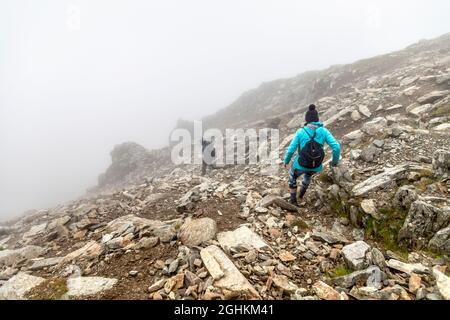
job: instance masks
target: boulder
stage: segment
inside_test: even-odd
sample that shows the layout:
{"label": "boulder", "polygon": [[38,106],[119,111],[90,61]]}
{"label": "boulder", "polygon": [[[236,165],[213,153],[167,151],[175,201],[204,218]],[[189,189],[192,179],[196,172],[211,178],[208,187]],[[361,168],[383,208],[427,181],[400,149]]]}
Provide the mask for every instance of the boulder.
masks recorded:
{"label": "boulder", "polygon": [[344,244],[350,242],[341,234],[336,232],[328,231],[324,232],[320,231],[314,231],[311,235],[311,237],[315,240],[321,241],[330,244],[336,244],[340,243]]}
{"label": "boulder", "polygon": [[87,259],[89,260],[97,257],[103,253],[104,249],[104,247],[100,244],[95,241],[92,240],[87,243],[83,247],[68,254],[64,257],[60,263],[61,264],[69,263],[80,259]]}
{"label": "boulder", "polygon": [[413,273],[420,274],[426,274],[430,273],[430,269],[419,263],[405,263],[398,260],[392,259],[388,259],[390,260],[386,261],[388,267],[395,270],[405,273],[409,274],[409,275]]}
{"label": "boulder", "polygon": [[442,297],[446,300],[450,300],[450,278],[439,270],[440,269],[434,268],[433,269],[433,275],[436,281],[436,286],[438,290]]}
{"label": "boulder", "polygon": [[408,167],[407,165],[400,165],[390,168],[385,168],[384,172],[372,176],[366,180],[359,183],[353,187],[352,192],[356,197],[365,195],[372,191],[375,191],[389,184],[399,178],[407,171]]}
{"label": "boulder", "polygon": [[80,297],[92,295],[96,294],[103,291],[111,289],[117,282],[119,280],[113,278],[93,277],[74,277],[67,280],[67,288],[68,290],[66,294],[69,298],[76,297]]}
{"label": "boulder", "polygon": [[361,155],[360,154],[361,159],[367,162],[374,162],[379,154],[381,153],[381,149],[374,146],[375,145],[371,145],[366,148],[362,150]]}
{"label": "boulder", "polygon": [[38,246],[30,245],[22,248],[16,249],[12,249],[0,250],[0,266],[2,265],[11,266],[23,261],[37,258],[45,252],[45,249]]}
{"label": "boulder", "polygon": [[358,241],[351,244],[344,246],[341,252],[344,259],[349,268],[356,270],[362,270],[368,267],[368,262],[366,258],[366,254],[370,251],[370,246],[363,241]]}
{"label": "boulder", "polygon": [[349,191],[353,188],[353,181],[351,172],[349,168],[345,163],[341,161],[336,167],[331,167],[331,176],[335,184],[343,188],[344,190]]}
{"label": "boulder", "polygon": [[421,248],[426,247],[431,238],[435,235],[435,233],[444,228],[450,223],[450,207],[441,208],[435,207],[421,200],[417,200],[412,203],[410,209],[402,227],[399,231],[398,238],[399,241],[407,245],[415,245]]}
{"label": "boulder", "polygon": [[253,249],[262,249],[267,247],[267,245],[261,238],[261,237],[244,225],[232,231],[228,231],[217,234],[217,239],[220,245],[224,250],[249,251]]}
{"label": "boulder", "polygon": [[362,210],[365,214],[371,215],[374,219],[378,220],[381,219],[381,215],[378,210],[376,205],[375,200],[371,199],[363,199],[360,205]]}
{"label": "boulder", "polygon": [[450,93],[450,91],[446,90],[444,91],[434,91],[424,95],[419,98],[418,98],[417,102],[421,104],[424,104],[433,103],[438,100],[446,96]]}
{"label": "boulder", "polygon": [[432,238],[429,243],[428,247],[432,250],[436,252],[448,255],[450,255],[450,225],[438,231]]}
{"label": "boulder", "polygon": [[431,104],[426,104],[418,106],[417,106],[410,110],[409,109],[409,113],[415,116],[417,116],[419,117],[429,112],[433,109],[433,105]]}
{"label": "boulder", "polygon": [[47,225],[47,223],[41,223],[43,224],[36,225],[31,227],[23,236],[24,239],[29,238],[33,238],[38,235],[43,233],[46,229]]}
{"label": "boulder", "polygon": [[421,287],[421,283],[422,281],[420,276],[414,273],[411,273],[411,275],[408,284],[409,291],[413,293],[416,293],[419,288]]}
{"label": "boulder", "polygon": [[372,287],[353,287],[349,294],[355,298],[359,300],[411,300],[408,294],[404,288],[398,285],[393,286],[385,288],[381,290],[377,290],[376,288]]}
{"label": "boulder", "polygon": [[54,257],[50,258],[42,259],[34,261],[30,268],[30,270],[36,271],[34,270],[40,270],[49,267],[59,264],[62,260],[64,258],[60,257]]}
{"label": "boulder", "polygon": [[353,110],[355,111],[352,111],[351,115],[351,119],[354,121],[357,121],[361,119],[361,115],[357,110]]}
{"label": "boulder", "polygon": [[25,299],[25,295],[32,289],[40,284],[46,280],[43,278],[30,275],[23,272],[19,272],[0,287],[0,300],[21,300]]}
{"label": "boulder", "polygon": [[371,136],[377,135],[378,134],[387,126],[387,122],[386,118],[382,117],[377,117],[372,120],[367,122],[362,126],[361,131]]}
{"label": "boulder", "polygon": [[434,126],[432,129],[432,130],[437,131],[446,131],[450,130],[450,123],[446,122],[448,123],[444,123]]}
{"label": "boulder", "polygon": [[408,185],[404,185],[406,186],[401,186],[397,191],[394,197],[393,202],[394,206],[397,207],[402,210],[409,210],[412,203],[418,199],[418,195],[414,186]]}
{"label": "boulder", "polygon": [[343,136],[343,142],[346,143],[354,141],[358,143],[360,142],[364,135],[364,134],[360,129],[353,131]]}
{"label": "boulder", "polygon": [[450,150],[438,149],[433,154],[432,164],[435,175],[439,177],[448,177],[450,174]]}
{"label": "boulder", "polygon": [[364,115],[364,116],[368,118],[372,115],[368,107],[364,105],[359,105],[358,108],[359,112]]}
{"label": "boulder", "polygon": [[[375,287],[379,289],[382,281],[384,281],[387,277],[385,273],[377,266],[371,266],[366,269],[355,271],[347,275],[342,276],[331,279],[333,285],[338,286],[344,288],[350,288],[359,283],[365,283],[369,286]],[[376,286],[375,282],[379,283]],[[367,280],[372,279],[369,281]]]}
{"label": "boulder", "polygon": [[332,288],[332,287],[321,281],[317,281],[312,287],[313,290],[318,297],[323,300],[345,300],[345,296],[342,295],[338,292]]}
{"label": "boulder", "polygon": [[217,232],[217,225],[215,221],[210,218],[201,218],[199,219],[187,220],[182,226],[179,233],[179,237],[181,241],[184,245],[193,246],[197,246],[204,242],[214,239]]}
{"label": "boulder", "polygon": [[[255,289],[236,267],[233,263],[220,248],[214,245],[201,249],[200,254],[206,268],[215,279],[214,284],[215,287],[230,291],[235,294],[250,299],[261,299],[258,293]],[[221,274],[224,275],[217,276]]]}

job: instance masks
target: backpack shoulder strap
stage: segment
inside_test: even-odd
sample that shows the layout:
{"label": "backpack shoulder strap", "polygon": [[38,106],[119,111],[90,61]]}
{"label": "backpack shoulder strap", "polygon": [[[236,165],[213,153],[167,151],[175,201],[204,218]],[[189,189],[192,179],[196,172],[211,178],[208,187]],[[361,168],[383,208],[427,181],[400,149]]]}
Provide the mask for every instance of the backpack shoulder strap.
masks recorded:
{"label": "backpack shoulder strap", "polygon": [[318,130],[313,130],[314,132],[312,136],[309,134],[305,127],[303,127],[303,129],[311,140],[315,138],[317,131]]}
{"label": "backpack shoulder strap", "polygon": [[305,127],[301,128],[305,131],[309,138],[311,138],[311,136],[308,132]]}

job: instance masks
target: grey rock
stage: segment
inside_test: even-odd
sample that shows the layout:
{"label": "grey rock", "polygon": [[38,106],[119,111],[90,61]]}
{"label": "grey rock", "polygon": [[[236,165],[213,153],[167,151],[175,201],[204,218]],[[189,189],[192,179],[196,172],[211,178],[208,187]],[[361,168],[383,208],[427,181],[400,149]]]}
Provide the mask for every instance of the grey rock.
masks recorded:
{"label": "grey rock", "polygon": [[419,263],[410,263],[412,264],[402,262],[394,259],[390,259],[386,261],[387,265],[389,268],[409,274],[413,273],[420,274],[428,274],[432,271],[427,267]]}
{"label": "grey rock", "polygon": [[381,215],[377,208],[377,206],[374,199],[363,199],[360,205],[363,212],[371,216],[375,219],[377,220],[381,219]]}
{"label": "grey rock", "polygon": [[371,136],[378,134],[387,126],[387,122],[386,118],[382,117],[377,117],[367,122],[362,126],[361,131]]}
{"label": "grey rock", "polygon": [[277,275],[273,278],[273,282],[275,286],[280,288],[284,291],[288,293],[294,293],[298,290],[299,290],[298,286],[292,282],[284,275]]}
{"label": "grey rock", "polygon": [[5,283],[0,287],[0,300],[23,300],[26,294],[32,289],[40,284],[46,280],[43,278],[30,275],[23,272],[20,272],[11,278]]}
{"label": "grey rock", "polygon": [[428,247],[432,250],[436,252],[445,254],[450,255],[450,225],[442,229],[437,232],[436,233],[430,241]]}
{"label": "grey rock", "polygon": [[382,281],[386,279],[387,277],[385,273],[381,271],[379,267],[375,266],[371,266],[366,269],[355,271],[347,275],[338,277],[331,280],[334,286],[337,286],[345,288],[350,288],[359,283],[367,283],[370,278],[368,286],[375,286],[379,289]]}
{"label": "grey rock", "polygon": [[11,266],[22,261],[24,261],[36,258],[43,254],[46,250],[44,248],[37,246],[30,245],[22,248],[12,250],[8,249],[0,251],[0,265]]}
{"label": "grey rock", "polygon": [[426,247],[430,239],[434,236],[436,232],[445,227],[450,223],[450,208],[438,208],[418,199],[412,204],[402,227],[399,231],[398,240],[408,245],[416,245],[420,248]]}
{"label": "grey rock", "polygon": [[58,264],[64,259],[61,257],[51,257],[53,258],[48,258],[34,261],[30,268],[30,270],[34,270],[32,271],[43,269],[47,267],[50,267]]}
{"label": "grey rock", "polygon": [[446,90],[444,91],[434,91],[426,94],[419,98],[417,101],[421,104],[433,103],[438,100],[446,96],[450,93],[450,91]]}
{"label": "grey rock", "polygon": [[448,177],[450,174],[450,150],[438,149],[433,153],[432,164],[433,166],[433,170],[436,176],[441,177]]}
{"label": "grey rock", "polygon": [[393,201],[395,206],[403,210],[409,210],[412,203],[418,199],[418,195],[414,186],[406,185],[405,186],[401,186],[397,191],[394,197]]}
{"label": "grey rock", "polygon": [[397,300],[400,296],[400,299],[410,299],[405,289],[398,285],[394,286],[385,288],[381,290],[377,290],[376,288],[372,287],[353,287],[351,291],[350,290],[350,295],[354,297],[359,300]]}
{"label": "grey rock", "polygon": [[224,250],[228,250],[233,249],[237,251],[248,251],[254,249],[262,249],[267,247],[267,245],[261,238],[261,237],[244,225],[232,231],[228,231],[217,234],[217,239],[220,245]]}
{"label": "grey rock", "polygon": [[177,271],[179,264],[179,259],[175,259],[175,260],[171,262],[168,268],[169,275],[170,274],[171,274]]}
{"label": "grey rock", "polygon": [[361,152],[361,159],[367,162],[373,162],[376,158],[381,152],[381,149],[374,146],[375,145],[370,145]]}
{"label": "grey rock", "polygon": [[74,277],[67,280],[67,284],[68,292],[66,293],[69,298],[74,297],[81,297],[91,295],[110,289],[117,283],[117,279],[110,278],[96,277]]}
{"label": "grey rock", "polygon": [[387,266],[384,256],[380,250],[376,248],[372,247],[371,252],[372,263],[377,266],[382,270],[386,270]]}
{"label": "grey rock", "polygon": [[384,145],[384,140],[375,139],[373,142],[373,145],[378,148],[382,148]]}
{"label": "grey rock", "polygon": [[344,246],[341,252],[345,261],[350,268],[354,270],[360,270],[364,269],[368,267],[368,263],[366,259],[366,253],[370,250],[370,246],[363,241],[358,241],[351,244]]}
{"label": "grey rock", "polygon": [[136,246],[137,249],[144,249],[151,248],[157,245],[159,241],[159,238],[157,237],[144,237],[140,239]]}
{"label": "grey rock", "polygon": [[289,203],[280,197],[275,195],[269,195],[271,194],[267,195],[258,203],[257,207],[261,207],[265,208],[271,205],[275,205],[281,208],[289,211],[298,212],[298,207],[295,206]]}
{"label": "grey rock", "polygon": [[341,234],[336,232],[329,231],[325,232],[318,231],[314,231],[311,235],[311,237],[315,240],[316,240],[328,243],[329,244],[346,243],[350,242]]}
{"label": "grey rock", "polygon": [[363,105],[359,105],[358,108],[359,112],[365,116],[365,117],[369,118],[372,114],[367,106]]}
{"label": "grey rock", "polygon": [[425,288],[419,288],[416,293],[416,300],[422,300],[426,298],[427,292]]}
{"label": "grey rock", "polygon": [[446,300],[450,300],[450,278],[446,275],[436,268],[433,268],[433,275],[436,281],[436,286],[441,296]]}
{"label": "grey rock", "polygon": [[178,235],[181,241],[184,245],[193,246],[197,246],[204,242],[214,239],[217,232],[217,224],[213,219],[209,218],[202,218],[198,219],[187,220],[181,227]]}
{"label": "grey rock", "polygon": [[[204,264],[209,273],[212,275],[215,280],[214,285],[216,287],[238,293],[240,295],[244,295],[248,298],[261,298],[255,289],[236,267],[233,263],[220,248],[214,245],[211,245],[201,250],[200,253]],[[218,274],[223,274],[217,278]]]}

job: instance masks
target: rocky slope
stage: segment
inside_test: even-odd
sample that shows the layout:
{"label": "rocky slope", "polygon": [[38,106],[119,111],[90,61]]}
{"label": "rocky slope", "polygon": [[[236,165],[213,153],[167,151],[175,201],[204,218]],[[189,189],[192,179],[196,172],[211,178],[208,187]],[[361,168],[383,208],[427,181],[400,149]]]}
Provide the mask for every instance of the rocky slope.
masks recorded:
{"label": "rocky slope", "polygon": [[450,249],[450,53],[450,35],[419,43],[399,52],[267,84],[244,95],[231,106],[206,119],[208,126],[256,126],[274,126],[280,129],[282,139],[280,157],[303,119],[303,106],[316,101],[322,119],[342,144],[342,160],[339,167],[325,170],[315,178],[300,209],[286,203],[286,170],[281,167],[272,175],[262,174],[263,165],[237,165],[209,171],[207,177],[199,177],[200,168],[193,166],[172,166],[168,148],[151,152],[133,143],[120,144],[112,151],[112,165],[99,179],[99,184],[86,198],[48,210],[35,211],[0,227],[0,299],[296,299],[332,299],[336,300],[359,299],[450,299],[449,259]]}

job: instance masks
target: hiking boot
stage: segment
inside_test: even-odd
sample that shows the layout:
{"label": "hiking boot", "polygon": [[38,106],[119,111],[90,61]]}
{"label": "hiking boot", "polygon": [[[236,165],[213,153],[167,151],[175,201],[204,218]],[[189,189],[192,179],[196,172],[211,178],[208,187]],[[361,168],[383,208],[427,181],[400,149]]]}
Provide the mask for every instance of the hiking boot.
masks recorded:
{"label": "hiking boot", "polygon": [[289,203],[293,205],[298,207],[299,206],[297,200],[295,199],[296,200],[292,199],[289,199]]}

